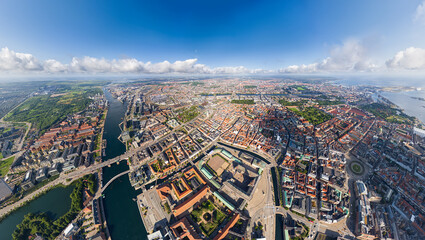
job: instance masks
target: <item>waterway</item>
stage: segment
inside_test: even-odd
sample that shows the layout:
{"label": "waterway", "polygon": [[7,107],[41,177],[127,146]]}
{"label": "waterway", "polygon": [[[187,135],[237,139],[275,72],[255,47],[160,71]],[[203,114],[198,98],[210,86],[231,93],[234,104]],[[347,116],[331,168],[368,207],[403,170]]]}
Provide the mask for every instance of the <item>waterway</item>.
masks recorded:
{"label": "waterway", "polygon": [[[131,199],[136,198],[138,192],[131,187],[128,176],[124,175],[116,180],[106,189],[104,203],[107,222],[112,239],[117,240],[147,239],[147,234],[140,216],[136,203]],[[64,188],[60,187],[51,190],[45,194],[21,208],[15,211],[2,221],[0,223],[0,239],[11,239],[11,236],[16,227],[23,219],[26,214],[33,213],[45,212],[54,219],[56,219],[64,214],[69,210],[71,202],[70,195],[75,185],[71,185]],[[127,106],[113,98],[109,92],[105,91],[105,94],[110,104],[108,114],[106,118],[104,137],[107,141],[106,156],[104,159],[109,159],[122,154],[126,151],[125,146],[117,139],[121,131],[118,125],[121,121],[125,114]],[[124,171],[128,170],[128,166],[123,161],[120,165],[115,164],[110,167],[103,168],[103,181],[105,184],[114,176]]]}
{"label": "waterway", "polygon": [[417,117],[422,123],[425,123],[425,100],[421,100],[417,98],[425,98],[425,93],[424,89],[419,91],[394,92],[384,92],[380,93],[381,95],[389,100],[404,110],[404,112],[408,115]]}
{"label": "waterway", "polygon": [[387,77],[384,78],[380,77],[353,77],[349,78],[344,78],[334,82],[335,84],[339,84],[347,86],[360,85],[364,85],[384,87],[395,87],[399,86],[410,87],[415,87],[417,90],[408,91],[386,92],[380,92],[381,95],[389,100],[404,110],[405,113],[411,116],[415,116],[417,118],[423,123],[425,123],[425,101],[418,99],[419,98],[425,98],[425,80],[422,78],[409,78]]}
{"label": "waterway", "polygon": [[284,231],[283,227],[284,217],[281,215],[280,214],[276,214],[276,218],[275,223],[276,226],[275,237],[276,240],[284,240]]}
{"label": "waterway", "polygon": [[[139,193],[131,185],[127,175],[124,175],[114,181],[105,191],[104,207],[110,235],[113,240],[140,240],[147,239],[147,234],[142,221],[137,207],[137,203],[133,201]],[[126,151],[125,146],[117,139],[121,132],[119,125],[126,112],[127,105],[122,103],[117,100],[106,90],[105,95],[109,103],[109,108],[105,123],[104,136],[107,142],[104,160],[116,157],[122,154]],[[115,164],[110,167],[103,168],[103,183],[105,184],[113,177],[129,168],[123,160],[120,164]]]}
{"label": "waterway", "polygon": [[[276,214],[275,217],[275,239],[278,240],[283,240],[283,221],[284,219],[282,215],[278,214]],[[275,206],[280,206],[279,191],[278,181],[277,179],[275,167],[272,167],[270,171],[272,176],[273,186],[275,202]]]}
{"label": "waterway", "polygon": [[25,215],[29,213],[35,213],[46,212],[51,218],[55,220],[66,213],[70,209],[71,201],[70,195],[76,185],[72,184],[66,187],[59,187],[55,188],[24,206],[13,212],[2,221],[0,223],[0,239],[11,239],[12,234],[18,224],[21,223]]}

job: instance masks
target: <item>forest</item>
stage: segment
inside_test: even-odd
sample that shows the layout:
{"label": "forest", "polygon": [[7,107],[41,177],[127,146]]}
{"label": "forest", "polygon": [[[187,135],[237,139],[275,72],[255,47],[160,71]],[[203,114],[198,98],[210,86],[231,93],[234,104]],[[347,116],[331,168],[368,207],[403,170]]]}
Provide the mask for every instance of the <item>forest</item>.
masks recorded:
{"label": "forest", "polygon": [[302,106],[309,101],[305,100],[293,101],[288,101],[284,99],[280,99],[279,102],[281,105],[286,106]]}
{"label": "forest", "polygon": [[368,104],[360,106],[360,109],[367,111],[371,113],[377,117],[381,118],[391,123],[408,124],[410,125],[414,123],[415,119],[414,117],[409,116],[403,112],[386,104],[380,103],[370,103],[372,104]]}
{"label": "forest", "polygon": [[232,100],[231,103],[236,104],[251,104],[249,105],[255,104],[254,100],[252,99],[245,99],[243,100]]}
{"label": "forest", "polygon": [[184,123],[188,122],[197,117],[200,113],[198,106],[192,106],[189,108],[185,108],[178,113],[177,116],[178,120],[179,120]]}
{"label": "forest", "polygon": [[325,122],[333,118],[332,117],[332,116],[316,108],[312,107],[307,107],[302,110],[298,110],[297,108],[290,108],[288,109],[300,116],[301,116],[312,124],[315,125]]}

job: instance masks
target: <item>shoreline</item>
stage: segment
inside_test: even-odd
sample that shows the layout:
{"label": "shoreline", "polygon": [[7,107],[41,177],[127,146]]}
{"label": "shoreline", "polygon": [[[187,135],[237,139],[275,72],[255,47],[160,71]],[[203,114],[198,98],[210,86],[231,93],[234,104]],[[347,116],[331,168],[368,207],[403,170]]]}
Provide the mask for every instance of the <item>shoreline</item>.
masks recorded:
{"label": "shoreline", "polygon": [[[23,207],[27,205],[38,198],[46,194],[52,190],[56,188],[61,187],[65,188],[73,184],[77,180],[86,175],[82,176],[70,180],[66,179],[64,180],[60,178],[61,176],[61,172],[57,177],[57,178],[47,183],[43,186],[35,190],[22,198],[17,200],[17,201],[5,206],[0,209],[0,223],[5,219],[16,211]],[[107,108],[104,112],[104,117],[101,124],[101,139],[103,140],[104,125],[106,121],[106,116],[109,109]],[[18,204],[18,206],[13,207],[2,214],[2,210],[14,205]],[[99,151],[101,157],[102,155],[103,143],[101,140]],[[27,122],[21,122],[31,126],[27,130],[25,136],[27,135],[29,131],[32,124]],[[29,198],[20,203],[19,202],[27,196],[31,196]],[[2,117],[0,121],[5,122]],[[36,195],[31,195],[34,193]],[[47,188],[43,188],[47,186]],[[69,172],[65,173],[68,174]],[[15,122],[10,122],[13,123]]]}
{"label": "shoreline", "polygon": [[[68,184],[60,183],[49,187],[43,190],[37,194],[26,200],[17,206],[9,210],[5,213],[3,213],[0,217],[0,223],[16,211],[32,202],[33,201],[46,194],[53,189],[61,187],[61,188],[65,188],[73,184],[75,180],[79,180],[77,179],[75,179]],[[12,204],[12,205],[20,201],[18,199],[18,201]],[[5,209],[7,207],[6,205]]]}
{"label": "shoreline", "polygon": [[[402,107],[398,104],[394,103],[395,102],[391,100],[387,97],[382,95],[383,92],[383,94],[388,93],[400,93],[400,92],[382,91],[379,90],[375,93],[377,94],[383,99],[389,103],[395,106],[397,106],[397,108],[405,114],[411,117],[414,117],[415,119],[415,125],[417,124],[424,125],[424,122],[421,120],[416,116],[411,114],[407,114],[406,111],[406,109]],[[416,100],[421,101],[421,100],[416,99]],[[409,91],[405,91],[403,92],[407,92]],[[408,97],[412,98],[411,96]]]}

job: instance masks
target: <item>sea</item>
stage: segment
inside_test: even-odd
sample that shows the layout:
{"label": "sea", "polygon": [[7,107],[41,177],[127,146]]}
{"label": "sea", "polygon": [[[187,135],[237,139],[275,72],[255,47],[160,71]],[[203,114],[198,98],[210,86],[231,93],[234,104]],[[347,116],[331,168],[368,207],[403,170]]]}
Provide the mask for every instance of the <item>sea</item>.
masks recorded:
{"label": "sea", "polygon": [[400,107],[407,114],[415,117],[425,124],[425,78],[414,77],[370,77],[363,76],[359,77],[347,77],[341,78],[332,82],[332,83],[345,86],[366,86],[389,87],[413,87],[414,90],[409,91],[387,92],[380,92],[380,96],[381,95]]}

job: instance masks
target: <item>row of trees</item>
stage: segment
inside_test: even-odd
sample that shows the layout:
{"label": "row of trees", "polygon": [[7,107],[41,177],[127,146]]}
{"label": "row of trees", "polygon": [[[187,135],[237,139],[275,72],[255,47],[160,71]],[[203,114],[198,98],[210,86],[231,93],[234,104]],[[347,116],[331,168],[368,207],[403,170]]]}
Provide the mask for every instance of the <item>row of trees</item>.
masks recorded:
{"label": "row of trees", "polygon": [[233,100],[232,99],[231,103],[236,104],[255,104],[254,100],[252,99],[236,100],[237,99]]}

